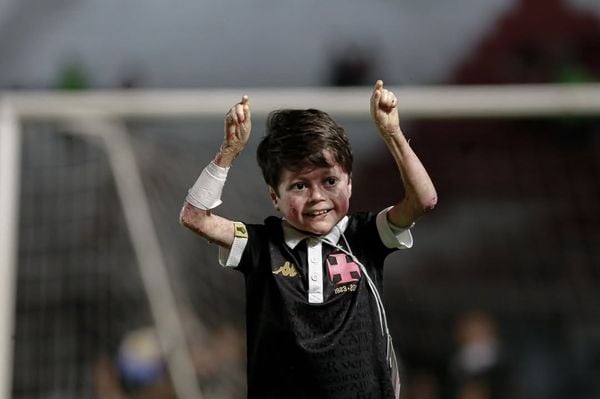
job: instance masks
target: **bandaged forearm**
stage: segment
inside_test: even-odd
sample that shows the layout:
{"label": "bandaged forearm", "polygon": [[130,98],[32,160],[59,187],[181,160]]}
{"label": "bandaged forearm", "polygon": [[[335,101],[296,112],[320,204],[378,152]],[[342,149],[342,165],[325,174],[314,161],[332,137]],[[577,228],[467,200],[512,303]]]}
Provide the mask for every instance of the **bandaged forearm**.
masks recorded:
{"label": "bandaged forearm", "polygon": [[193,186],[189,190],[186,199],[187,202],[197,208],[204,210],[209,210],[217,207],[222,203],[221,198],[222,192],[226,179],[229,167],[223,167],[216,165],[214,161],[207,165],[204,169]]}

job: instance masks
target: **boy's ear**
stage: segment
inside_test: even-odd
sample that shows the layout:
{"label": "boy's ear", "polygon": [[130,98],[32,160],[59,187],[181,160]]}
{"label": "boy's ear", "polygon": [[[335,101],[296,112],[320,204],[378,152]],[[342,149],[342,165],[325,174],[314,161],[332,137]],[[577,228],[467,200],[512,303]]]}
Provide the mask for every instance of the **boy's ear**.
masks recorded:
{"label": "boy's ear", "polygon": [[277,210],[279,210],[278,201],[278,196],[274,189],[270,186],[268,187],[269,195],[270,197],[274,207]]}
{"label": "boy's ear", "polygon": [[350,175],[348,175],[348,182],[349,196],[348,196],[350,199],[352,192],[352,176]]}

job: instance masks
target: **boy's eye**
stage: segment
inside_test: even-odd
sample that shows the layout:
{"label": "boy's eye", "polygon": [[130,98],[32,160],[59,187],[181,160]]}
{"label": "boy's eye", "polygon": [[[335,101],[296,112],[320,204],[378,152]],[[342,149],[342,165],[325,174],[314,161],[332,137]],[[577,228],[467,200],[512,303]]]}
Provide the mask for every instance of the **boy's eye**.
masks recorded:
{"label": "boy's eye", "polygon": [[292,188],[296,190],[302,190],[306,188],[306,184],[301,182],[298,182],[293,184]]}
{"label": "boy's eye", "polygon": [[334,186],[338,181],[338,179],[334,177],[330,177],[325,180],[325,184],[329,186]]}

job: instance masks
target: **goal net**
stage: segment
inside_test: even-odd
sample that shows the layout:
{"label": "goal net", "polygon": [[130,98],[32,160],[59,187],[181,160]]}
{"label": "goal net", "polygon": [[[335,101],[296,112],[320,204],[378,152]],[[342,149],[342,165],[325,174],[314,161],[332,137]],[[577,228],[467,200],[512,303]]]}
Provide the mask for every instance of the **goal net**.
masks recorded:
{"label": "goal net", "polygon": [[[272,108],[323,108],[346,127],[355,151],[353,210],[380,209],[402,196],[397,170],[368,119],[369,87],[337,89],[270,89],[161,92],[5,93],[0,104],[0,296],[0,396],[16,398],[59,398],[116,397],[116,392],[138,394],[151,385],[161,396],[172,392],[180,398],[244,398],[244,285],[240,275],[217,266],[217,249],[180,226],[177,220],[186,191],[220,146],[224,112],[244,94],[249,94],[253,113],[253,137],[248,150],[237,158],[225,188],[220,213],[248,222],[259,222],[273,210],[254,158],[255,143],[264,129],[264,117]],[[557,382],[553,377],[562,361],[574,366],[564,385],[586,381],[588,393],[600,389],[590,376],[600,372],[599,308],[600,216],[600,86],[546,86],[396,88],[403,127],[438,188],[440,207],[415,226],[416,248],[387,259],[385,300],[396,345],[410,388],[412,369],[429,370],[442,382],[453,345],[450,332],[460,314],[476,307],[494,315],[520,374],[510,376],[515,386],[528,385],[518,392],[539,392]],[[540,388],[523,382],[539,359],[548,360],[540,372],[547,383]]]}

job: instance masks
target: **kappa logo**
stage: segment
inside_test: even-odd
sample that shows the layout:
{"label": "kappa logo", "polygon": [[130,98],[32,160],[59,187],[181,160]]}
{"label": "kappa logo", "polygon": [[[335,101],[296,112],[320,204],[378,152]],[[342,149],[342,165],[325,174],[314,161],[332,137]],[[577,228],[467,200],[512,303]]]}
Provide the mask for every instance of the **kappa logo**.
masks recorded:
{"label": "kappa logo", "polygon": [[286,261],[285,263],[276,270],[271,271],[273,274],[277,275],[281,274],[282,276],[289,277],[295,277],[299,275],[299,274],[294,264],[291,263]]}

